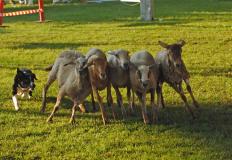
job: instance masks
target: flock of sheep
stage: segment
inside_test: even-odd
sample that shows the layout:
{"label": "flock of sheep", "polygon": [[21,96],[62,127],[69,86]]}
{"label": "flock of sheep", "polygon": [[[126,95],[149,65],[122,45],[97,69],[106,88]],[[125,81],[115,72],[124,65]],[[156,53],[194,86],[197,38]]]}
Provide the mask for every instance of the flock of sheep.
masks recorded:
{"label": "flock of sheep", "polygon": [[[108,118],[99,91],[107,88],[107,103],[112,109],[113,116],[115,117],[115,109],[113,106],[113,99],[111,93],[111,85],[114,89],[117,97],[117,104],[120,106],[123,117],[125,118],[127,114],[119,88],[127,88],[127,94],[129,109],[134,113],[134,93],[136,94],[141,104],[142,117],[145,124],[156,123],[158,115],[158,108],[164,107],[164,101],[162,91],[162,84],[165,82],[169,84],[175,91],[179,93],[192,117],[195,118],[195,115],[188,103],[182,88],[182,82],[186,82],[187,89],[191,96],[194,105],[197,109],[199,106],[193,95],[189,82],[189,74],[181,57],[182,49],[185,43],[182,39],[179,41],[170,45],[160,41],[159,44],[166,49],[160,52],[159,52],[155,58],[147,51],[140,51],[135,53],[130,56],[128,51],[121,49],[109,52],[107,57],[104,52],[99,49],[90,49],[85,56],[78,52],[72,51],[66,51],[62,53],[48,69],[51,70],[49,74],[47,82],[44,87],[42,105],[41,111],[44,112],[46,107],[46,94],[51,84],[57,79],[59,87],[56,103],[52,112],[47,121],[51,122],[55,113],[59,108],[61,101],[64,96],[67,96],[71,98],[73,102],[72,112],[70,122],[71,123],[75,122],[74,118],[77,107],[84,109],[82,104],[86,97],[91,94],[92,100],[93,110],[96,110],[94,98],[95,97],[99,104],[104,125],[108,122]],[[146,94],[150,92],[150,98],[152,109],[152,118],[149,118],[146,106]],[[157,105],[155,102],[155,91],[157,94]]]}

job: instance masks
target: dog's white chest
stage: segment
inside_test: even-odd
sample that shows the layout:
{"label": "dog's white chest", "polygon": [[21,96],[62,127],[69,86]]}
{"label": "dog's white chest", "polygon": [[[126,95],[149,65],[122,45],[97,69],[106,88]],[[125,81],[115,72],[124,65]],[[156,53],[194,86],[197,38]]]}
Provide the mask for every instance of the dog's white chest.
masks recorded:
{"label": "dog's white chest", "polygon": [[30,95],[29,94],[30,88],[22,88],[18,87],[17,90],[17,95],[20,96],[22,97],[20,98],[26,98],[26,96],[29,100],[30,99]]}
{"label": "dog's white chest", "polygon": [[17,97],[20,96],[22,98],[26,98],[30,99],[32,97],[28,94],[30,93],[28,92],[32,90],[29,88],[22,88],[18,87],[17,90],[17,95],[14,95],[12,98],[15,109],[17,112],[19,110],[19,106]]}

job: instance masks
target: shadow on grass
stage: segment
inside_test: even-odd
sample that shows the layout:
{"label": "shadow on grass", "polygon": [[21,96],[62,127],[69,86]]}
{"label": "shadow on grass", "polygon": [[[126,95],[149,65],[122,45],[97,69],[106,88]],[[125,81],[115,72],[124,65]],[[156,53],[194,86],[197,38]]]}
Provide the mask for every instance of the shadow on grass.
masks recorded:
{"label": "shadow on grass", "polygon": [[218,68],[200,67],[199,66],[196,68],[190,68],[191,74],[192,75],[199,75],[204,77],[211,76],[226,77],[230,77],[228,78],[232,77],[232,68]]}
{"label": "shadow on grass", "polygon": [[149,22],[144,22],[140,21],[128,23],[127,24],[119,25],[119,27],[136,27],[153,26],[169,26],[174,25],[185,24],[189,23],[202,21],[204,20],[203,18],[193,19],[184,18],[184,17],[179,18],[175,18],[175,17],[167,19],[164,16],[163,18],[159,18],[154,20],[155,21]]}
{"label": "shadow on grass", "polygon": [[[100,42],[95,41],[91,42],[88,42],[84,43],[86,42],[80,43],[49,43],[45,42],[33,43],[26,43],[19,45],[13,46],[12,49],[16,49],[20,48],[27,49],[37,49],[41,48],[48,49],[63,49],[67,48],[72,49],[76,49],[83,46],[105,45],[109,45],[109,43],[105,42]],[[112,46],[112,43],[111,44]]]}
{"label": "shadow on grass", "polygon": [[17,46],[17,45],[12,48],[17,49],[17,48],[30,49],[37,49],[41,48],[50,49],[61,49],[68,48],[73,49],[73,48],[75,49],[80,47],[81,46],[86,46],[86,44],[82,43],[51,43],[39,42],[37,43],[25,43],[21,45]]}
{"label": "shadow on grass", "polygon": [[[201,104],[200,110],[194,109],[195,113],[196,113],[198,118],[195,120],[192,119],[190,114],[186,111],[184,106],[185,105],[181,104],[177,106],[173,106],[168,105],[165,109],[160,109],[159,114],[159,120],[158,125],[183,125],[187,123],[190,124],[197,124],[200,122],[202,122],[215,125],[215,124],[219,125],[220,124],[227,125],[231,124],[232,120],[232,104],[219,104],[221,105],[213,104]],[[12,109],[1,109],[0,112],[5,113],[15,114],[20,113],[31,115],[44,116],[48,116],[53,108],[53,107],[46,111],[46,113],[42,113],[38,110],[34,110],[34,108],[26,109],[21,110],[17,112]],[[125,104],[127,110],[128,116],[126,120],[125,119],[125,124],[130,124],[134,122],[134,119],[140,119],[142,123],[142,117],[140,108],[140,104],[137,104],[135,108],[136,113],[132,115],[128,109],[127,104]],[[73,104],[71,100],[64,98],[61,104],[60,110],[64,109],[66,110],[70,110],[70,113],[61,113],[57,112],[56,116],[60,117],[65,116],[70,116],[71,110]],[[99,116],[92,112],[92,105],[90,101],[85,101],[84,103],[86,107],[89,112],[87,114],[83,113],[82,116],[88,118],[95,116]],[[114,104],[115,108],[117,114],[119,119],[121,119],[121,111],[117,104]],[[55,104],[56,98],[54,97],[48,97],[47,103],[51,103],[51,102]],[[104,104],[106,110],[109,115],[113,114],[111,108]],[[100,114],[100,110],[97,104],[97,113]],[[148,106],[149,113],[151,113],[150,106]]]}
{"label": "shadow on grass", "polygon": [[[197,114],[198,118],[193,121],[189,113],[185,111],[184,105],[180,105],[176,106],[172,105],[167,105],[166,109],[161,109],[159,113],[159,122],[155,125],[144,125],[142,120],[142,116],[138,105],[137,110],[136,116],[128,116],[127,120],[116,121],[112,121],[105,127],[111,128],[118,124],[123,124],[125,130],[128,130],[130,134],[136,133],[140,130],[148,135],[158,134],[163,135],[170,134],[171,138],[173,136],[172,132],[176,138],[183,137],[184,141],[185,140],[191,139],[191,143],[197,143],[195,144],[188,144],[196,147],[201,144],[203,147],[207,147],[211,150],[216,150],[216,152],[222,152],[225,157],[231,155],[232,129],[231,125],[232,119],[232,106],[229,104],[212,104],[209,103],[205,104],[201,104],[200,114]],[[78,125],[78,118],[89,120],[88,125],[93,126],[97,125],[103,126],[101,120],[101,116],[98,110],[98,113],[82,114],[77,115],[76,120]],[[71,108],[64,108],[66,109],[70,109],[70,112],[59,112],[55,115],[54,124],[59,117],[67,117],[67,124],[55,127],[60,132],[67,129],[74,130],[77,125],[71,126],[68,123],[71,113]],[[33,133],[20,134],[16,136],[27,138],[31,136],[36,137],[41,137],[46,136],[50,133],[46,132],[37,133],[31,132]],[[38,111],[33,110],[33,109],[19,111],[24,115],[36,115],[36,114],[40,117],[48,116],[48,114],[42,114]],[[15,111],[11,110],[2,110],[1,108],[0,113],[6,113],[15,114]],[[120,115],[121,113],[119,108],[117,106],[117,114]],[[106,107],[108,115],[110,113],[110,109]],[[91,108],[90,102],[87,102],[87,106]],[[184,142],[183,146],[187,145],[187,142]],[[68,101],[63,103],[71,104]],[[54,101],[53,97],[50,102]],[[104,127],[101,128],[105,131]],[[154,143],[153,141],[148,143]],[[177,147],[182,147],[180,146],[174,146]],[[149,106],[149,111],[151,109]]]}

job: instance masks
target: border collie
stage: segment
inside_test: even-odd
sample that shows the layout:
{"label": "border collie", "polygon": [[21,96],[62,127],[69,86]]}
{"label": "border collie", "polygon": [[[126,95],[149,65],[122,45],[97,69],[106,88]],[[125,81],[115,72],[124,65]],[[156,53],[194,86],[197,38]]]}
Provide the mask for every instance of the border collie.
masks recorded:
{"label": "border collie", "polygon": [[17,72],[14,78],[14,83],[12,87],[13,91],[12,92],[12,98],[15,109],[17,111],[19,110],[19,106],[18,103],[17,96],[22,96],[20,97],[25,98],[27,96],[28,99],[30,99],[32,95],[32,91],[34,90],[35,86],[34,80],[37,80],[36,76],[31,70],[23,68],[24,69],[21,69],[17,68]]}

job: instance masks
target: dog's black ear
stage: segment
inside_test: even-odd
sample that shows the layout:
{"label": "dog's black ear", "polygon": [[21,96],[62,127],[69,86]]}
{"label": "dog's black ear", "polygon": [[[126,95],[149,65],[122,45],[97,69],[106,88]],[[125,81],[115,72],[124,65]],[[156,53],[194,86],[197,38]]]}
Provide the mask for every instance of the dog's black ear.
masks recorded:
{"label": "dog's black ear", "polygon": [[21,74],[22,73],[18,67],[17,70],[17,74]]}
{"label": "dog's black ear", "polygon": [[24,74],[18,67],[17,70],[17,75],[24,75]]}
{"label": "dog's black ear", "polygon": [[32,78],[36,80],[38,80],[35,74],[33,72],[32,74]]}

